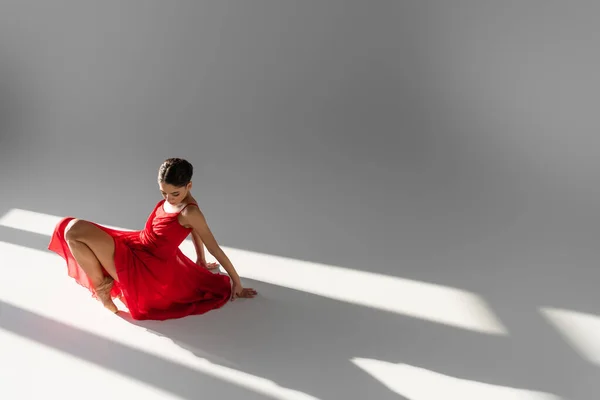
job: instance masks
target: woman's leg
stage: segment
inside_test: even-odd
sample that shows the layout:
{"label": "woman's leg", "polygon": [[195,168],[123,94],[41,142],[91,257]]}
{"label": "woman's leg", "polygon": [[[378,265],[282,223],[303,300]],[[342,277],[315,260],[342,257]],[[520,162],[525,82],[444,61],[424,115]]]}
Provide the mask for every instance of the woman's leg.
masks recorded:
{"label": "woman's leg", "polygon": [[[105,307],[114,312],[118,311],[110,295],[113,279],[119,281],[114,263],[114,254],[115,250],[113,238],[105,232],[93,224],[83,220],[75,219],[70,221],[65,230],[65,238],[73,256],[81,268],[82,268],[89,278],[99,299]],[[104,270],[109,273],[109,277],[105,277]]]}

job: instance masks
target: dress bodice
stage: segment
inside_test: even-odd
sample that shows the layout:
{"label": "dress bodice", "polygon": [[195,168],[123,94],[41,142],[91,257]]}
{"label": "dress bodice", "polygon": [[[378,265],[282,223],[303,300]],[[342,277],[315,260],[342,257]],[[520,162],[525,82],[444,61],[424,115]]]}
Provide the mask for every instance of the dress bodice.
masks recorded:
{"label": "dress bodice", "polygon": [[191,233],[193,229],[184,227],[179,223],[178,218],[181,211],[191,204],[196,203],[189,203],[180,211],[173,213],[166,212],[163,206],[166,200],[161,200],[155,207],[148,219],[144,228],[140,233],[139,238],[142,245],[153,254],[161,258],[167,258],[175,253],[185,238]]}

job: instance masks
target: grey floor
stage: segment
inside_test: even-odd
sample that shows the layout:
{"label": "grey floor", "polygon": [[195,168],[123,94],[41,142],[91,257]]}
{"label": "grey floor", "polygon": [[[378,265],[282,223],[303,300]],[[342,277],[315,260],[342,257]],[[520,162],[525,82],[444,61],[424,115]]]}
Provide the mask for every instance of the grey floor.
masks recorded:
{"label": "grey floor", "polygon": [[[100,380],[113,383],[89,396],[200,399],[209,394],[229,398],[406,399],[596,399],[600,374],[599,216],[597,108],[600,35],[595,18],[600,5],[575,6],[561,2],[401,1],[202,1],[187,3],[58,1],[0,1],[0,266],[6,279],[0,280],[1,367],[11,377],[0,385],[0,398],[20,399],[39,394],[79,393]],[[173,321],[140,323],[106,314],[66,276],[62,263],[45,250],[52,221],[67,214],[126,229],[140,229],[159,196],[155,173],[164,157],[185,157],[195,165],[194,192],[219,242],[226,248],[247,282],[259,290],[260,296],[202,316]]]}

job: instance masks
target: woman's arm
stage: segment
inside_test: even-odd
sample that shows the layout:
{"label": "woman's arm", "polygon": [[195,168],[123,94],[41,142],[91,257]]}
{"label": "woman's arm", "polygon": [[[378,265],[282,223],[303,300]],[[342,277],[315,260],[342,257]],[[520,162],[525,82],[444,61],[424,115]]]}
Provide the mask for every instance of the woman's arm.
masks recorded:
{"label": "woman's arm", "polygon": [[180,222],[187,226],[191,226],[198,235],[200,239],[204,244],[209,252],[213,255],[230,276],[232,283],[231,302],[237,297],[244,298],[253,298],[257,293],[255,289],[243,287],[239,276],[229,259],[218,244],[207,224],[203,214],[196,206],[186,207],[181,213],[182,220]]}
{"label": "woman's arm", "polygon": [[[209,253],[214,256],[219,263],[224,268],[235,284],[240,285],[240,278],[237,272],[228,257],[220,247],[210,229],[203,214],[200,209],[194,206],[188,206],[181,213],[183,223],[192,227],[193,229],[192,235],[198,256],[204,261],[204,251],[203,247],[205,246]],[[198,242],[195,241],[197,236]]]}
{"label": "woman's arm", "polygon": [[196,263],[199,264],[206,265],[205,253],[204,249],[204,245],[200,236],[196,231],[197,230],[193,230],[192,233],[192,238],[194,245],[196,251],[197,257]]}

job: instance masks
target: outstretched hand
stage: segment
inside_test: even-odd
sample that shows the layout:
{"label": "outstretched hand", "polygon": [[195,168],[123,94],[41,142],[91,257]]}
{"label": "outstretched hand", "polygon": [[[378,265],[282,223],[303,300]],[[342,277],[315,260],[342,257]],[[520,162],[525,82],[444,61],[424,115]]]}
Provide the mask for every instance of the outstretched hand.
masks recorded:
{"label": "outstretched hand", "polygon": [[237,298],[252,298],[256,296],[257,292],[257,291],[251,288],[244,288],[241,283],[242,282],[236,281],[233,282],[231,301],[234,301],[236,297]]}

